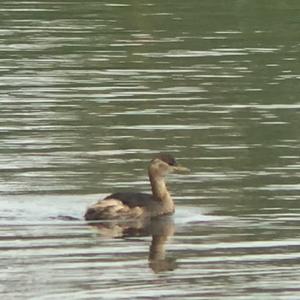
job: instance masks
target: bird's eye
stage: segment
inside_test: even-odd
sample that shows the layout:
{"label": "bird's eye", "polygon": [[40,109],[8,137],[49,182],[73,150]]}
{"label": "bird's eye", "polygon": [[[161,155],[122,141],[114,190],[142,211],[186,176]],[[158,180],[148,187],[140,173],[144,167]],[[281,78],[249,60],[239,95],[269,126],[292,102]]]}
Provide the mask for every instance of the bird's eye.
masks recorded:
{"label": "bird's eye", "polygon": [[173,159],[171,161],[170,159],[169,165],[174,166],[178,163],[175,161],[177,160]]}

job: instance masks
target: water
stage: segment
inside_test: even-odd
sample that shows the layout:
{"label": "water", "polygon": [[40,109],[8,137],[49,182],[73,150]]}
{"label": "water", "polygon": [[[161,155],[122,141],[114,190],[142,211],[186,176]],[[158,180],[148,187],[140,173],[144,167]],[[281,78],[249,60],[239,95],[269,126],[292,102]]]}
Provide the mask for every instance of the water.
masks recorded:
{"label": "water", "polygon": [[[0,250],[0,295],[6,299],[159,299],[299,299],[300,262],[299,149],[299,11],[299,1],[205,1],[74,1],[1,1],[0,56],[1,87],[0,92]],[[96,227],[86,224],[82,217],[87,206],[112,191],[132,189],[145,192],[149,189],[145,169],[150,158],[159,151],[170,152],[193,171],[187,175],[172,175],[168,181],[177,204],[174,218],[148,224],[131,224],[131,231],[123,224],[100,224]]]}

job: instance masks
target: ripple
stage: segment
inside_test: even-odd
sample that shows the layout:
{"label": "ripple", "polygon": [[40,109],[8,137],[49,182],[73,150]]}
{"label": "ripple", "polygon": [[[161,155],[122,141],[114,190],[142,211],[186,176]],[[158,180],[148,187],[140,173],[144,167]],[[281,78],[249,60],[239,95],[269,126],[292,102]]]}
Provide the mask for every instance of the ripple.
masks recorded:
{"label": "ripple", "polygon": [[[262,2],[259,7],[252,1],[239,1],[238,5],[217,5],[211,1],[194,1],[192,6],[182,1],[143,3],[124,1],[85,1],[27,1],[2,1],[0,60],[1,64],[0,119],[0,269],[0,294],[6,299],[134,299],[221,299],[240,300],[266,299],[299,300],[299,182],[299,78],[297,32],[294,21],[298,18],[296,5],[290,3],[283,6],[275,3],[270,14],[270,5]],[[87,206],[117,190],[150,191],[145,169],[153,154],[161,151],[173,154],[193,171],[186,176],[170,175],[168,179],[176,205],[176,213],[168,226],[156,231],[127,236],[115,238],[82,220]],[[167,229],[175,231],[172,236],[160,234]],[[254,16],[259,16],[259,22],[254,22]]]}
{"label": "ripple", "polygon": [[204,130],[211,129],[215,128],[226,129],[230,128],[230,126],[224,126],[204,125],[183,125],[171,124],[169,125],[146,125],[126,126],[112,126],[109,128],[114,129],[126,129],[145,130]]}
{"label": "ripple", "polygon": [[184,57],[197,57],[218,56],[240,56],[245,55],[247,54],[241,51],[236,51],[236,49],[232,50],[234,51],[229,50],[229,52],[218,49],[220,50],[201,51],[181,50],[170,50],[169,52],[165,53],[135,53],[135,55],[137,55],[154,58],[158,58],[167,57],[171,58]]}

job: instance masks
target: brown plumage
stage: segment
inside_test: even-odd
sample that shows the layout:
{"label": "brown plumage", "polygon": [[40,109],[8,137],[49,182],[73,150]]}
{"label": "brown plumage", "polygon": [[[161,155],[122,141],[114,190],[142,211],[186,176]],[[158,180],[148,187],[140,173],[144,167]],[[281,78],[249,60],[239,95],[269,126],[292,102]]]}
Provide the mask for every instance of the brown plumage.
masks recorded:
{"label": "brown plumage", "polygon": [[174,213],[175,208],[174,203],[166,186],[164,178],[168,173],[179,171],[187,171],[188,169],[178,165],[174,157],[168,154],[161,153],[152,159],[149,165],[148,170],[149,179],[151,184],[152,194],[125,192],[111,194],[104,199],[96,203],[88,208],[85,214],[85,220],[125,219],[138,218],[145,217],[153,217],[170,214]]}

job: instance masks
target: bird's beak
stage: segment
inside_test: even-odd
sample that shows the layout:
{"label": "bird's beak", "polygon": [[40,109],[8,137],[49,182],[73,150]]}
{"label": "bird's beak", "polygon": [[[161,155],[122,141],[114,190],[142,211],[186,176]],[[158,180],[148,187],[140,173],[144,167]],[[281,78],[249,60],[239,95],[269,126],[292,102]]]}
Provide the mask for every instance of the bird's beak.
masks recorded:
{"label": "bird's beak", "polygon": [[185,167],[180,165],[175,165],[177,166],[173,166],[173,171],[177,173],[189,173],[190,171],[191,170]]}

